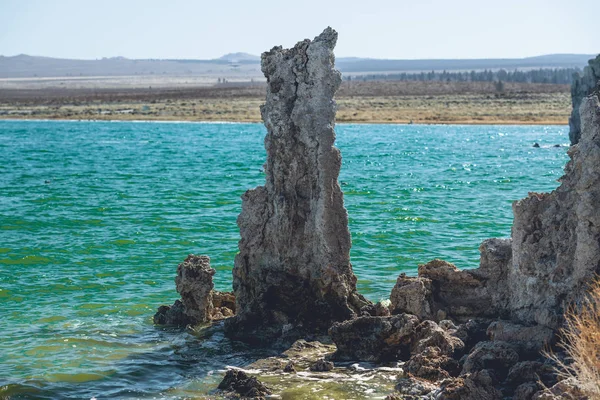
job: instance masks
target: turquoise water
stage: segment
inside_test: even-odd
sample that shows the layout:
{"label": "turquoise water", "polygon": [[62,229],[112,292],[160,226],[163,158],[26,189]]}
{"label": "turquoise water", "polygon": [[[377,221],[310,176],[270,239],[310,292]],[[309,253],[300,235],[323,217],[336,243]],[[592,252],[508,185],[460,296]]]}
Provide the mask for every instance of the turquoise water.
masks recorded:
{"label": "turquoise water", "polygon": [[[174,329],[154,328],[151,318],[158,305],[170,303],[177,298],[173,280],[177,264],[190,253],[209,255],[216,272],[216,288],[230,290],[232,262],[237,250],[238,233],[235,220],[240,208],[240,194],[264,182],[264,126],[256,124],[0,121],[0,396],[19,398],[182,398],[203,394],[218,384],[224,365],[242,365],[260,354],[247,353],[242,345],[230,342],[217,331],[194,335]],[[473,126],[337,125],[337,142],[344,159],[340,179],[350,220],[353,243],[352,259],[361,292],[374,301],[388,296],[399,272],[415,273],[418,264],[441,257],[464,269],[478,266],[478,245],[484,238],[509,236],[512,217],[511,202],[531,192],[554,190],[567,158],[565,149],[551,146],[569,142],[566,126]],[[543,148],[531,148],[538,141]]]}

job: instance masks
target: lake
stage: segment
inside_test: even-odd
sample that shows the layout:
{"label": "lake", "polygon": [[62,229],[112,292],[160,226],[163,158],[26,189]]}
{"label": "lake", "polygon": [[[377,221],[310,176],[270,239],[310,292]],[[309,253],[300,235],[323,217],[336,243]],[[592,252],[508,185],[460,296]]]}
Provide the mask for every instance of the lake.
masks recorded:
{"label": "lake", "polygon": [[[176,267],[189,253],[209,255],[216,271],[215,284],[218,290],[231,290],[231,271],[239,237],[236,220],[241,207],[241,193],[264,182],[264,127],[258,124],[22,121],[0,121],[0,344],[0,397],[45,399],[66,398],[157,398],[176,399],[201,395],[215,388],[226,365],[243,365],[258,355],[216,332],[198,336],[177,329],[153,327],[152,316],[160,304],[171,304],[177,297],[174,282]],[[353,243],[351,256],[359,291],[373,301],[388,298],[399,272],[415,274],[418,264],[440,257],[462,268],[477,268],[480,242],[489,237],[509,237],[512,220],[511,203],[531,192],[553,191],[567,161],[568,128],[564,126],[434,126],[412,125],[337,125],[337,143],[344,157],[340,180],[345,197]]]}

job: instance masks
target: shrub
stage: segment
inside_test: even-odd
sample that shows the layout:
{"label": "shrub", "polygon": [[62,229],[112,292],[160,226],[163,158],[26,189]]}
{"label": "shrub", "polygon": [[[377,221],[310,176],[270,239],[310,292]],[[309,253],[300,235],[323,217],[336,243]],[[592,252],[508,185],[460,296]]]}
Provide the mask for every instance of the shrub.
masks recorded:
{"label": "shrub", "polygon": [[563,378],[574,378],[583,391],[592,399],[600,399],[600,280],[596,279],[591,286],[588,294],[579,306],[569,308],[566,313],[566,322],[562,332],[562,339],[560,345],[566,352],[568,357],[567,363],[559,361],[558,375]]}

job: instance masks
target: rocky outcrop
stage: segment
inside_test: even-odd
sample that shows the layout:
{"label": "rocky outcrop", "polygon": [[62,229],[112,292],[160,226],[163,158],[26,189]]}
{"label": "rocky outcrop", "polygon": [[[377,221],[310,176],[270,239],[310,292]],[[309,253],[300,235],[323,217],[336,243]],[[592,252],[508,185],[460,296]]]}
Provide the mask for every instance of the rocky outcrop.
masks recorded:
{"label": "rocky outcrop", "polygon": [[583,74],[576,77],[573,82],[571,88],[572,112],[569,121],[569,125],[570,129],[569,136],[572,145],[577,144],[579,141],[581,134],[581,124],[579,108],[584,98],[588,96],[597,89],[600,82],[600,54],[595,59],[591,59],[588,63],[589,65],[584,68]]}
{"label": "rocky outcrop", "polygon": [[416,329],[419,323],[418,317],[408,314],[401,314],[396,316],[386,317],[378,317],[366,316],[334,324],[329,330],[329,334],[338,349],[332,357],[337,360],[357,360],[372,361],[407,360],[410,354],[410,349],[416,339]]}
{"label": "rocky outcrop", "polygon": [[531,194],[526,198],[513,204],[514,218],[512,233],[513,242],[512,247],[513,255],[507,278],[509,288],[508,309],[514,319],[527,323],[535,323],[555,329],[560,326],[565,306],[579,302],[586,292],[586,286],[600,270],[600,174],[600,109],[597,95],[583,99],[580,109],[582,135],[578,144],[571,147],[568,153],[571,159],[565,167],[565,174],[561,179],[561,185],[550,194]]}
{"label": "rocky outcrop", "polygon": [[191,254],[178,266],[175,280],[177,292],[181,295],[181,300],[177,300],[173,306],[161,306],[154,316],[154,323],[160,325],[166,325],[185,326],[222,319],[232,316],[235,312],[235,296],[231,293],[214,291],[213,276],[216,271],[210,267],[210,257],[202,255],[198,256]]}
{"label": "rocky outcrop", "polygon": [[341,163],[340,151],[334,147],[335,92],[341,83],[341,74],[334,69],[333,49],[337,40],[337,32],[329,28],[313,40],[304,40],[291,49],[276,47],[262,55],[262,70],[267,79],[267,98],[260,111],[267,130],[265,141],[267,160],[265,164],[266,184],[246,192],[242,197],[242,211],[238,218],[241,238],[233,272],[233,286],[237,303],[237,316],[225,323],[228,336],[248,341],[267,341],[280,336],[298,337],[304,332],[326,331],[333,321],[342,321],[354,317],[367,302],[356,292],[356,278],[352,271],[349,255],[351,245],[347,214],[338,180]]}
{"label": "rocky outcrop", "polygon": [[473,270],[460,270],[454,265],[442,260],[435,260],[423,265],[419,265],[417,277],[408,277],[404,274],[400,275],[392,291],[390,299],[392,313],[409,312],[422,318],[438,321],[450,318],[456,321],[464,322],[474,318],[493,318],[506,312],[506,285],[507,265],[512,257],[511,241],[506,239],[488,239],[480,245],[481,261],[480,268]]}
{"label": "rocky outcrop", "polygon": [[442,383],[441,391],[436,397],[437,400],[500,400],[503,398],[502,393],[497,387],[497,383],[494,378],[493,371],[487,370],[483,370],[452,380],[447,380]]}
{"label": "rocky outcrop", "polygon": [[489,239],[481,244],[481,263],[478,269],[461,271],[451,264],[438,260],[419,266],[419,277],[400,276],[391,296],[393,314],[407,312],[435,320],[447,317],[459,321],[471,318],[502,318],[516,323],[520,326],[518,334],[511,326],[496,335],[509,334],[527,346],[539,348],[552,339],[552,332],[561,326],[565,305],[579,302],[586,291],[586,286],[600,270],[600,167],[600,108],[596,95],[583,100],[580,108],[582,132],[581,141],[569,150],[570,161],[567,165],[559,187],[550,194],[530,193],[528,197],[513,204],[514,220],[511,240]]}
{"label": "rocky outcrop", "polygon": [[[565,381],[557,383],[556,370],[539,352],[552,345],[563,322],[566,307],[581,302],[587,291],[587,286],[600,271],[600,125],[600,102],[596,94],[583,99],[579,110],[581,118],[581,136],[578,144],[571,147],[568,153],[571,159],[567,165],[559,187],[548,194],[530,193],[528,197],[513,204],[514,220],[511,240],[492,239],[484,241],[480,247],[481,261],[479,269],[462,271],[447,262],[436,260],[419,266],[418,277],[399,276],[391,296],[391,313],[405,319],[408,312],[426,320],[414,329],[414,337],[423,330],[421,345],[411,346],[411,356],[404,368],[414,376],[437,382],[441,385],[435,399],[498,399],[510,396],[515,399],[533,399],[583,398],[580,388]],[[448,338],[460,338],[468,355],[459,360]],[[452,376],[452,369],[457,361],[463,367],[458,376]],[[458,326],[449,321],[432,322],[447,318],[458,322],[478,317]]]}

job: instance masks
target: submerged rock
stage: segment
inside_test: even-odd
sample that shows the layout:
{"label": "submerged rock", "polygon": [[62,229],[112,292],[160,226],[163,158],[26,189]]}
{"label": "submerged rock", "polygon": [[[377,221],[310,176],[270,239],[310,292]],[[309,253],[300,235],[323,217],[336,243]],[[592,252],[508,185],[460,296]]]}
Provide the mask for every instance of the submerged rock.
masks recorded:
{"label": "submerged rock", "polygon": [[570,127],[569,137],[572,145],[577,144],[581,136],[581,125],[580,112],[579,108],[584,98],[588,96],[598,89],[598,87],[600,80],[600,54],[596,58],[588,61],[588,66],[585,67],[582,75],[577,76],[573,81],[571,89],[572,112],[569,121],[569,129]]}
{"label": "submerged rock", "polygon": [[338,180],[341,163],[340,151],[334,147],[335,104],[333,97],[341,82],[341,74],[334,69],[333,49],[337,40],[337,32],[329,28],[313,40],[304,40],[291,49],[276,47],[262,55],[262,70],[267,79],[267,98],[260,111],[267,130],[265,141],[267,156],[265,167],[266,184],[246,192],[242,197],[242,211],[238,218],[241,238],[233,272],[233,286],[236,297],[237,315],[226,323],[227,335],[237,339],[267,343],[277,337],[296,338],[307,332],[325,332],[333,322],[346,320],[356,316],[367,301],[356,292],[356,279],[350,263],[350,237],[347,214]]}

